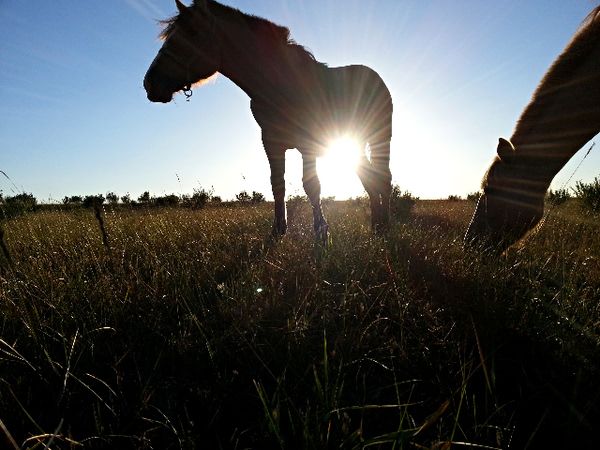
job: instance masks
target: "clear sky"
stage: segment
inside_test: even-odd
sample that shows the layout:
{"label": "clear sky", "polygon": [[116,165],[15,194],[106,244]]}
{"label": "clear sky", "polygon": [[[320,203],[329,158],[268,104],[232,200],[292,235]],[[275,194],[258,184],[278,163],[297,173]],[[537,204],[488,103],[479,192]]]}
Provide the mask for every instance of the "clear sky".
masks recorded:
{"label": "clear sky", "polygon": [[[155,195],[191,193],[195,187],[211,188],[225,199],[243,190],[263,192],[270,199],[269,168],[260,140],[260,131],[249,110],[249,97],[223,76],[196,91],[189,103],[180,95],[168,105],[149,103],[142,85],[142,78],[160,46],[157,20],[172,15],[176,10],[173,0],[39,1],[0,0],[0,168],[11,178],[12,183],[0,176],[0,189],[8,196],[20,191],[31,192],[42,201],[70,195],[115,192],[121,195],[129,192],[134,198],[147,189]],[[391,167],[395,183],[422,198],[443,198],[475,191],[502,135],[507,137],[545,70],[566,44],[584,17],[599,2],[584,0],[226,0],[226,4],[291,28],[292,37],[328,65],[366,64],[378,71],[392,92],[395,109]],[[325,170],[322,177],[323,195],[354,196],[363,192],[357,177],[349,172],[342,180]],[[295,150],[287,152],[287,194],[302,194],[300,158]],[[572,179],[589,181],[600,174],[600,148],[596,148]],[[580,151],[559,175],[552,187],[561,187],[584,154]]]}

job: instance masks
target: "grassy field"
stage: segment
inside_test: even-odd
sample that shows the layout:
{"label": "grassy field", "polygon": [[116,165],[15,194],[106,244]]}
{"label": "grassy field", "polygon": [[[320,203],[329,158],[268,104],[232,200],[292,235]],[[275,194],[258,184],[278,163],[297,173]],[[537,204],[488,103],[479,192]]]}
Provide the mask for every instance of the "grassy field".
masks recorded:
{"label": "grassy field", "polygon": [[310,206],[295,201],[289,208],[289,233],[277,243],[270,240],[271,206],[190,209],[105,209],[106,246],[92,210],[42,211],[3,222],[5,250],[0,253],[0,448],[144,448],[149,449],[392,448],[396,449],[505,448],[600,448],[600,221],[581,212],[574,200],[553,209],[543,228],[522,247],[502,257],[487,256],[476,249],[463,250],[461,240],[474,205],[465,201],[418,201],[410,218],[394,224],[385,238],[371,235],[367,207],[359,201],[327,203],[325,209],[333,234],[331,247],[324,249],[313,243]]}

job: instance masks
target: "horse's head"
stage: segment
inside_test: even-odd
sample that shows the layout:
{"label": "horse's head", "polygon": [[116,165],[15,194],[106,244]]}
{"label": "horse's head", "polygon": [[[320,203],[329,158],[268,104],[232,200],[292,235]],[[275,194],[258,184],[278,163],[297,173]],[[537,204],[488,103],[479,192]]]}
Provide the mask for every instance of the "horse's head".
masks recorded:
{"label": "horse's head", "polygon": [[543,215],[544,197],[545,189],[542,183],[534,181],[531,166],[517,157],[514,147],[509,141],[501,138],[498,145],[497,156],[486,173],[482,185],[483,190],[465,237],[465,244],[482,244],[495,250],[502,252],[522,238],[539,223]]}
{"label": "horse's head", "polygon": [[189,91],[192,85],[210,77],[220,69],[220,53],[217,35],[217,26],[215,17],[208,11],[207,0],[196,0],[192,6],[188,7],[182,4],[179,0],[175,0],[179,12],[177,16],[164,22],[166,26],[161,35],[164,40],[164,44],[151,64],[144,78],[144,87],[150,101],[168,103],[172,98],[174,93],[181,90]]}

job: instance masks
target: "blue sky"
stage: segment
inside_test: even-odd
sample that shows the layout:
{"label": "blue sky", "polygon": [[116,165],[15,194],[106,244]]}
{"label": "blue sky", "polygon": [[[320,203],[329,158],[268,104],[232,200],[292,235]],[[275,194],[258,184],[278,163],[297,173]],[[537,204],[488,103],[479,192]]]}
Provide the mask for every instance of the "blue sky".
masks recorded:
{"label": "blue sky", "polygon": [[[270,197],[269,168],[260,140],[260,131],[250,113],[248,96],[224,77],[196,90],[189,103],[181,95],[168,105],[148,103],[141,83],[144,74],[159,48],[157,20],[175,13],[174,0],[109,0],[101,2],[66,1],[38,2],[0,0],[0,167],[14,183],[0,177],[0,189],[8,196],[22,189],[45,201],[69,195],[114,192],[136,196],[147,190],[156,195],[189,193],[199,187],[212,188],[224,198],[231,198],[241,190],[258,190]],[[463,195],[478,189],[479,182],[494,153],[498,136],[510,136],[515,122],[545,70],[562,49],[587,13],[598,3],[590,0],[489,1],[479,0],[229,0],[224,3],[289,27],[295,40],[311,49],[318,59],[331,65],[366,64],[378,71],[392,92],[395,110],[391,165],[395,183],[422,198],[444,198],[451,194]],[[323,195],[358,195],[363,191],[357,177],[351,173],[343,182],[323,175]],[[300,159],[296,151],[288,151],[287,194],[302,194]],[[595,149],[572,179],[588,181],[600,174],[600,148]],[[553,187],[561,187],[584,154],[579,152],[556,179]],[[343,193],[334,189],[344,185]]]}

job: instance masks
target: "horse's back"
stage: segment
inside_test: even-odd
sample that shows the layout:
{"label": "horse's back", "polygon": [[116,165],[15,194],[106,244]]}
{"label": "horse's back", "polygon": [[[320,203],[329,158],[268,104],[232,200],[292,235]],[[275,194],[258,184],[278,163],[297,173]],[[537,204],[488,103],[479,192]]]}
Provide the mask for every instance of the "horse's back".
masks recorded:
{"label": "horse's back", "polygon": [[316,65],[307,68],[303,81],[269,98],[253,98],[251,104],[252,113],[263,131],[263,135],[287,148],[302,148],[319,147],[324,150],[330,140],[341,134],[349,133],[367,142],[382,142],[391,140],[392,100],[389,91],[381,77],[371,68],[361,65],[354,65],[331,68],[323,65]]}
{"label": "horse's back", "polygon": [[362,65],[350,65],[338,67],[327,68],[326,83],[326,94],[329,101],[329,107],[335,111],[334,118],[338,119],[338,126],[345,128],[354,128],[357,134],[362,134],[365,140],[372,140],[375,130],[383,134],[384,138],[391,139],[391,122],[393,106],[390,92],[385,83],[378,73],[369,67]]}

